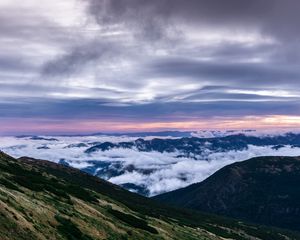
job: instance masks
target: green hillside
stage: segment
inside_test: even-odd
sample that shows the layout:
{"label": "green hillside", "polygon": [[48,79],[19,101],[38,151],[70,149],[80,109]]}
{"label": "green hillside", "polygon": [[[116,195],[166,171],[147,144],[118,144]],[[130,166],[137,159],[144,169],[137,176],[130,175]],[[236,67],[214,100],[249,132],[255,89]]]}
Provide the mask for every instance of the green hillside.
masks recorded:
{"label": "green hillside", "polygon": [[168,207],[154,201],[124,190],[117,186],[74,169],[49,162],[27,158],[15,159],[5,154],[0,151],[0,240],[64,239],[68,240],[115,239],[176,239],[180,240],[189,239],[268,239],[273,240],[300,239],[299,234],[282,230],[256,226],[221,217]]}

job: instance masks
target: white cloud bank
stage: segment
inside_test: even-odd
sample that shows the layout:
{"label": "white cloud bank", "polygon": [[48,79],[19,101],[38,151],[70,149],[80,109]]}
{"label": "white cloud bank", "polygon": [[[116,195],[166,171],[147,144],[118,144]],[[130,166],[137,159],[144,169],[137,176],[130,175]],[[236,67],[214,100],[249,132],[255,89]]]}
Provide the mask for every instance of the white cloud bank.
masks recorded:
{"label": "white cloud bank", "polygon": [[184,187],[193,183],[199,182],[205,179],[221,168],[229,164],[258,156],[300,156],[300,148],[289,146],[285,146],[277,150],[269,146],[261,147],[249,145],[247,150],[238,151],[216,152],[205,151],[203,154],[203,160],[196,160],[184,157],[178,158],[179,153],[140,152],[136,149],[113,149],[103,152],[99,151],[89,155],[83,152],[89,147],[67,147],[71,144],[85,143],[87,145],[97,142],[103,142],[108,141],[113,142],[132,141],[137,138],[119,137],[95,136],[89,136],[87,137],[54,137],[59,141],[39,140],[34,140],[27,138],[4,137],[0,138],[0,149],[15,157],[26,156],[58,162],[63,159],[73,167],[81,169],[94,166],[95,162],[116,163],[120,163],[117,176],[109,177],[108,180],[113,183],[118,184],[131,183],[140,186],[145,186],[151,196]]}

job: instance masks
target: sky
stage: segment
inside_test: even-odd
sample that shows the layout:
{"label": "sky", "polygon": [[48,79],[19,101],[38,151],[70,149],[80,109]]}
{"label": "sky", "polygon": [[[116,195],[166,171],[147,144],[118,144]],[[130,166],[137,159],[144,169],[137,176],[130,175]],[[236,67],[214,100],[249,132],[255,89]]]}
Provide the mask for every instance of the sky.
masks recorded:
{"label": "sky", "polygon": [[261,128],[293,128],[300,127],[300,55],[299,42],[300,2],[296,0],[188,0],[29,0],[0,0],[0,134],[57,133],[82,133],[93,132],[179,130]]}

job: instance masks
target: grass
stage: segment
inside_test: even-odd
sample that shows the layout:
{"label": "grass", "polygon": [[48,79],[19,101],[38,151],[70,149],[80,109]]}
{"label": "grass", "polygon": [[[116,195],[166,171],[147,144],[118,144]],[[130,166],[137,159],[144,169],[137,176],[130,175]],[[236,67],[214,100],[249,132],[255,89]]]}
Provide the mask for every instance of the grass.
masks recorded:
{"label": "grass", "polygon": [[92,240],[92,238],[87,235],[82,233],[76,225],[69,219],[65,218],[60,215],[56,215],[55,218],[57,220],[60,225],[58,226],[57,227],[58,232],[62,235],[66,237],[67,240],[79,240],[77,239],[84,240]]}
{"label": "grass", "polygon": [[107,211],[115,217],[131,226],[135,228],[138,228],[149,232],[150,233],[154,234],[158,234],[158,231],[154,228],[148,225],[148,223],[144,220],[138,218],[129,214],[124,213],[116,210],[110,209]]}
{"label": "grass", "polygon": [[[235,239],[247,239],[247,235],[263,239],[282,240],[284,235],[291,239],[300,239],[299,234],[283,230],[245,224],[241,224],[235,220],[197,212],[165,206],[152,200],[129,192],[119,187],[69,167],[61,166],[50,162],[27,159],[18,160],[3,156],[0,152],[0,215],[0,240],[39,239],[41,234],[49,239],[67,240],[80,239],[88,240],[95,239],[174,239],[182,240],[199,239],[218,239],[212,235],[198,229],[204,229],[219,236],[230,236]],[[12,212],[16,212],[18,220],[13,217]],[[9,231],[17,233],[8,237]],[[6,206],[9,211],[5,210],[2,206]],[[244,232],[245,236],[239,233]],[[29,231],[27,228],[34,229]]]}

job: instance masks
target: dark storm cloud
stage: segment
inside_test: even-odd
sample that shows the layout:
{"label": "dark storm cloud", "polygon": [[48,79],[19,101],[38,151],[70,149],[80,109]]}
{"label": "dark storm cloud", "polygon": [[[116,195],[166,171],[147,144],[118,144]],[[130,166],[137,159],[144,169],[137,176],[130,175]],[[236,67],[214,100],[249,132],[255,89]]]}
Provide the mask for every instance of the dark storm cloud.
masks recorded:
{"label": "dark storm cloud", "polygon": [[[211,56],[217,60],[233,58],[239,56],[249,57],[254,54],[262,55],[268,49],[267,55],[275,55],[277,64],[281,64],[279,60],[294,64],[294,60],[299,58],[299,50],[296,44],[299,39],[298,23],[300,18],[298,13],[300,9],[300,2],[291,0],[286,1],[280,0],[255,0],[251,1],[229,0],[224,4],[220,4],[220,1],[214,0],[192,0],[188,1],[176,0],[125,0],[121,1],[115,0],[84,0],[88,5],[88,11],[96,20],[100,26],[109,29],[114,29],[116,25],[125,30],[132,32],[139,50],[140,45],[150,44],[156,48],[163,47],[167,44],[174,44],[175,39],[181,41],[185,33],[184,29],[180,28],[178,24],[186,24],[191,27],[194,32],[208,29],[212,30],[227,29],[234,34],[236,30],[241,29],[246,32],[254,29],[268,36],[274,37],[278,42],[276,46],[267,46],[249,47],[232,45],[230,46],[215,46],[215,52],[211,52]],[[80,70],[80,64],[83,69],[85,65],[95,60],[106,59],[108,55],[114,55],[116,51],[124,54],[128,54],[127,50],[124,46],[125,39],[119,39],[119,45],[112,43],[104,43],[103,47],[99,42],[99,48],[93,44],[83,44],[82,46],[69,49],[66,54],[55,59],[46,64],[42,73],[54,73],[56,69],[57,74]],[[182,51],[181,54],[189,54],[189,52]],[[218,61],[216,68],[220,67]],[[284,70],[280,75],[286,74]],[[256,72],[260,74],[262,70]],[[267,68],[264,72],[268,72]]]}
{"label": "dark storm cloud", "polygon": [[105,59],[106,62],[113,57],[117,56],[117,49],[113,48],[115,44],[112,42],[108,42],[95,41],[84,44],[86,45],[76,46],[72,48],[64,54],[57,58],[55,58],[51,61],[47,62],[42,69],[42,76],[56,76],[67,75],[75,73],[83,69],[87,65],[100,59]]}
{"label": "dark storm cloud", "polygon": [[[298,30],[298,24],[300,21],[300,2],[295,0],[254,0],[250,1],[232,0],[227,0],[224,4],[217,0],[192,0],[188,1],[176,0],[125,0],[121,1],[115,0],[85,0],[89,5],[89,12],[98,22],[102,26],[110,26],[113,24],[120,24],[130,28],[132,30],[139,33],[145,38],[149,40],[153,43],[153,40],[169,39],[170,33],[176,33],[171,37],[175,38],[184,35],[184,30],[179,34],[178,24],[186,24],[192,27],[195,32],[202,29],[209,29],[213,30],[224,29],[229,29],[233,35],[237,29],[242,29],[246,32],[255,29],[267,36],[271,36],[278,40],[280,45],[278,48],[283,48],[287,50],[276,49],[281,57],[289,60],[289,56],[283,55],[299,56],[299,49],[297,45],[299,40],[300,33]],[[229,51],[227,56],[230,57]]]}
{"label": "dark storm cloud", "polygon": [[129,1],[93,1],[87,0],[89,5],[89,9],[90,14],[94,16],[97,22],[101,25],[107,26],[109,27],[115,24],[124,24],[132,30],[135,30],[136,36],[148,38],[151,40],[155,40],[160,39],[166,37],[169,21],[168,23],[169,11],[165,10],[166,5],[165,1],[156,1],[153,5],[153,2],[149,1],[139,1],[135,0]]}
{"label": "dark storm cloud", "polygon": [[[213,25],[224,27],[232,26],[251,27],[259,27],[263,30],[279,36],[285,39],[288,35],[299,35],[298,26],[300,5],[299,1],[293,0],[254,0],[250,1],[238,0],[227,0],[223,3],[218,0],[191,0],[187,1],[177,0],[125,0],[121,1],[115,0],[85,0],[89,5],[89,11],[97,20],[101,24],[123,23],[135,27],[143,29],[145,32],[152,29],[154,33],[149,36],[156,36],[155,32],[162,32],[166,23],[172,23],[172,19],[177,19],[181,21],[186,21],[192,24]],[[154,28],[149,29],[149,25]]]}

